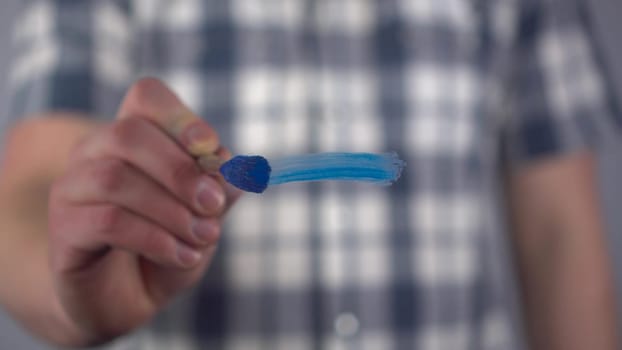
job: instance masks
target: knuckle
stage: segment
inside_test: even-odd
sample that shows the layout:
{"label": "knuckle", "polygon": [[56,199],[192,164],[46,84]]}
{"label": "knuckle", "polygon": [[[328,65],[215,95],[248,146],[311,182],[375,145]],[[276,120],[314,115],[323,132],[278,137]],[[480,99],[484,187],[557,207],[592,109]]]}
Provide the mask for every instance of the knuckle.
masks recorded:
{"label": "knuckle", "polygon": [[175,245],[174,238],[165,232],[161,230],[154,228],[149,231],[145,236],[143,242],[146,251],[150,253],[151,255],[161,257],[174,256],[174,247]]}
{"label": "knuckle", "polygon": [[142,122],[141,118],[125,118],[114,123],[108,128],[107,135],[108,141],[114,148],[127,149],[133,147],[137,139],[139,139],[138,135]]}
{"label": "knuckle", "polygon": [[113,159],[109,159],[107,160],[100,160],[94,167],[92,171],[91,177],[93,180],[95,185],[101,190],[107,192],[118,192],[124,187],[126,180],[127,168],[121,160]]}
{"label": "knuckle", "polygon": [[115,232],[123,223],[125,215],[123,211],[120,207],[114,206],[105,206],[99,210],[92,217],[91,224],[95,231],[102,232]]}
{"label": "knuckle", "polygon": [[69,150],[68,157],[68,163],[71,164],[77,162],[85,155],[85,151],[91,149],[92,138],[87,137],[83,137]]}
{"label": "knuckle", "polygon": [[130,87],[127,94],[127,98],[134,104],[139,107],[144,107],[148,108],[153,100],[154,91],[158,91],[164,87],[164,84],[159,80],[155,78],[149,77],[138,79],[131,87]]}
{"label": "knuckle", "polygon": [[64,174],[56,179],[52,182],[47,193],[48,203],[48,208],[52,208],[60,203],[68,200],[71,201],[72,197],[72,191],[75,187],[75,180],[79,175],[77,170],[74,166],[73,168],[68,168]]}
{"label": "knuckle", "polygon": [[170,175],[172,180],[176,182],[185,182],[186,180],[190,180],[199,176],[200,172],[196,164],[189,162],[178,162],[170,166]]}

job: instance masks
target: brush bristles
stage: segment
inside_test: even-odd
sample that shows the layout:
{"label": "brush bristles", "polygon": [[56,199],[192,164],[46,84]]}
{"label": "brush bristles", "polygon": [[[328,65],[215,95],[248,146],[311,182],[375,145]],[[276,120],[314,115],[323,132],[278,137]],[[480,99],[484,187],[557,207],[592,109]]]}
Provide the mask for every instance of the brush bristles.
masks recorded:
{"label": "brush bristles", "polygon": [[270,178],[271,168],[268,162],[264,157],[258,156],[235,156],[220,167],[220,172],[227,182],[242,190],[257,193],[261,193],[266,190]]}

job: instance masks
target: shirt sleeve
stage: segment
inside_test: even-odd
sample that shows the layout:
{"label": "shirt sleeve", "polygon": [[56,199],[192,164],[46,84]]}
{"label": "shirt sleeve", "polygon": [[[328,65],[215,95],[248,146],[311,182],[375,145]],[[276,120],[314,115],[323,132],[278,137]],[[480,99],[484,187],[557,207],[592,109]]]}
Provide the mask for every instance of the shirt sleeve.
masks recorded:
{"label": "shirt sleeve", "polygon": [[535,1],[525,0],[520,11],[512,65],[513,72],[509,102],[509,117],[505,125],[505,157],[511,165],[520,165],[534,160],[592,149],[603,135],[605,129],[614,126],[610,91],[606,88],[603,74],[604,68],[597,59],[586,17],[585,9],[576,0],[549,0]]}
{"label": "shirt sleeve", "polygon": [[87,1],[38,0],[28,1],[16,18],[12,35],[12,60],[9,73],[8,94],[5,122],[11,122],[23,118],[36,116],[42,112],[57,111],[82,112],[94,118],[109,118],[113,116],[125,90],[134,77],[133,39],[129,5],[122,1]]}

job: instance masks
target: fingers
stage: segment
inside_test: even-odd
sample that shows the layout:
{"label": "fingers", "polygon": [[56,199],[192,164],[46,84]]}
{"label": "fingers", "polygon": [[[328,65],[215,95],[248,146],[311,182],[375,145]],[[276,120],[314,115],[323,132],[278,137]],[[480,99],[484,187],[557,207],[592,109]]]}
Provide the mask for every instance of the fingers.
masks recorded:
{"label": "fingers", "polygon": [[[119,110],[118,117],[122,120],[137,118],[148,120],[164,132],[187,153],[199,158],[200,168],[212,176],[219,177],[218,169],[223,162],[231,157],[228,151],[219,145],[219,139],[215,130],[193,113],[167,86],[157,79],[151,78],[144,78],[139,80],[129,89]],[[221,178],[218,182],[224,185],[228,204],[230,205],[240,194],[237,189],[233,190]]]}
{"label": "fingers", "polygon": [[217,133],[183,104],[179,98],[159,80],[152,78],[144,78],[136,82],[127,93],[118,113],[120,119],[139,117],[147,119],[154,123],[168,134],[187,151],[194,156],[212,154],[219,149],[219,141]]}
{"label": "fingers", "polygon": [[[160,265],[177,268],[190,269],[200,262],[204,253],[202,249],[194,248],[169,234],[161,227],[147,220],[120,207],[107,204],[95,204],[91,205],[69,206],[56,207],[56,212],[51,216],[52,220],[50,233],[57,236],[54,242],[65,247],[55,250],[72,254],[53,254],[52,263],[57,270],[78,270],[93,259],[93,253],[111,248],[119,248],[144,257]],[[87,236],[83,232],[90,232]]]}
{"label": "fingers", "polygon": [[[106,127],[83,144],[73,161],[77,163],[107,158],[116,158],[124,161],[147,174],[176,197],[189,208],[202,215],[217,215],[222,212],[225,206],[226,196],[221,185],[213,178],[203,173],[193,158],[182,150],[176,143],[150,122],[141,118],[128,118]],[[104,176],[113,177],[110,170]]]}
{"label": "fingers", "polygon": [[102,158],[93,161],[83,162],[81,167],[73,169],[67,178],[58,182],[55,186],[58,199],[72,205],[97,204],[105,203],[119,206],[139,215],[155,223],[185,242],[192,245],[201,245],[212,244],[219,238],[219,224],[217,218],[206,218],[195,215],[160,185],[132,166],[116,158]]}
{"label": "fingers", "polygon": [[66,173],[54,184],[50,199],[50,234],[58,238],[51,242],[66,249],[54,253],[69,266],[76,266],[76,262],[96,258],[99,250],[119,248],[141,255],[158,264],[173,267],[189,267],[202,259],[206,261],[212,253],[220,234],[219,217],[240,193],[227,185],[219,175],[213,173],[223,159],[231,157],[226,150],[220,146],[217,134],[210,126],[195,115],[163,84],[155,79],[141,79],[129,90],[119,111],[119,120],[99,129],[84,140],[72,156]]}

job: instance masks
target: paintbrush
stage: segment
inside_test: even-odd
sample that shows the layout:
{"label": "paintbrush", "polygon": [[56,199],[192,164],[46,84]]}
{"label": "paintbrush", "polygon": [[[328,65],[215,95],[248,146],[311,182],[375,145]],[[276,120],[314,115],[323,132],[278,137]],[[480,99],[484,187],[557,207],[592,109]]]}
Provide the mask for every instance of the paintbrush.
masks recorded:
{"label": "paintbrush", "polygon": [[368,153],[319,153],[285,157],[270,161],[259,155],[252,156],[240,155],[234,157],[222,164],[219,169],[225,180],[234,186],[247,192],[262,193],[270,186],[293,182],[332,180],[359,181],[372,183],[380,185],[389,185],[398,179],[405,165],[395,152],[378,154]]}
{"label": "paintbrush", "polygon": [[156,118],[169,134],[184,145],[190,154],[196,157],[199,166],[206,171],[211,172],[219,171],[227,182],[240,189],[249,192],[262,193],[270,186],[292,182],[330,180],[360,181],[384,185],[390,184],[398,179],[405,164],[395,152],[378,154],[366,153],[320,153],[286,157],[270,161],[261,156],[236,156],[222,164],[217,138],[207,137],[198,141],[188,133],[192,132],[192,125],[203,122],[189,110],[184,108],[171,118],[169,113],[160,115]]}

